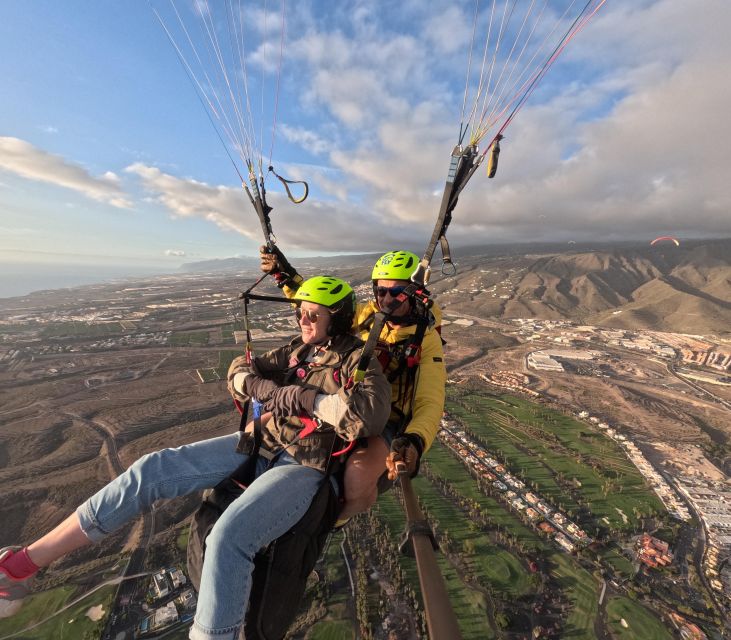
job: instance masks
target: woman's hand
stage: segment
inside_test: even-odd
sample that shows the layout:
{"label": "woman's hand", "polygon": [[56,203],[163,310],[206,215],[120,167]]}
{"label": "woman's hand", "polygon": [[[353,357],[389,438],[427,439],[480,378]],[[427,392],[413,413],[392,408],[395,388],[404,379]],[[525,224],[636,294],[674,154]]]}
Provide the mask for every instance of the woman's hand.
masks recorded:
{"label": "woman's hand", "polygon": [[245,356],[237,356],[232,362],[228,370],[227,377],[227,387],[229,392],[233,398],[238,399],[245,397],[243,384],[245,379],[250,374],[250,366]]}

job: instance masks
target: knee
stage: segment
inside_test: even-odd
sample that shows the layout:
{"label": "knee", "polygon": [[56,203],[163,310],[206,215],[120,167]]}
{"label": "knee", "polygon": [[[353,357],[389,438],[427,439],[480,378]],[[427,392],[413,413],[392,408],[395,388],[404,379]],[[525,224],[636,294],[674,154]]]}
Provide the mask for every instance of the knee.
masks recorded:
{"label": "knee", "polygon": [[231,559],[230,555],[234,548],[245,547],[245,537],[240,529],[236,530],[224,519],[219,519],[214,525],[210,531],[205,541],[205,550],[206,558],[221,557]]}
{"label": "knee", "polygon": [[129,468],[129,470],[138,473],[144,473],[150,469],[159,466],[159,451],[155,451],[144,455],[137,459]]}
{"label": "knee", "polygon": [[349,506],[359,512],[368,510],[376,502],[377,496],[377,486],[368,475],[355,473],[345,475],[344,484],[344,497]]}
{"label": "knee", "polygon": [[141,497],[146,502],[151,502],[158,499],[175,497],[175,493],[170,494],[164,490],[173,486],[165,483],[170,477],[171,466],[166,461],[167,453],[171,449],[164,449],[143,455],[130,466],[119,479],[126,492],[133,492]]}
{"label": "knee", "polygon": [[252,526],[245,514],[236,509],[236,505],[232,504],[214,524],[205,541],[205,549],[206,557],[219,557],[226,567],[236,556],[252,560],[258,551],[271,541],[264,531],[259,531],[257,527]]}
{"label": "knee", "polygon": [[350,499],[346,497],[347,503],[355,513],[359,513],[367,511],[376,503],[377,497],[377,491],[374,486],[369,492],[362,492],[354,499]]}
{"label": "knee", "polygon": [[[170,460],[169,454],[174,449],[163,449],[148,453],[140,457],[128,468],[128,472],[137,476],[142,477],[152,474],[163,474],[166,468],[166,460]],[[168,463],[167,467],[169,470],[170,466]]]}

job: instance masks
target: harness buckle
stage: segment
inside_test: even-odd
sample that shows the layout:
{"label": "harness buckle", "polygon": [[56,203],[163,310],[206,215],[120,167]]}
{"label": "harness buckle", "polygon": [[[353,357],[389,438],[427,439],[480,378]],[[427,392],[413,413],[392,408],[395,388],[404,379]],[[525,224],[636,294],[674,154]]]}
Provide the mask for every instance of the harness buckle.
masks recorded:
{"label": "harness buckle", "polygon": [[405,352],[405,356],[407,367],[410,368],[417,366],[420,363],[421,349],[420,345],[413,343],[406,348]]}
{"label": "harness buckle", "polygon": [[322,426],[323,422],[319,417],[315,416],[312,417],[302,414],[296,417],[298,417],[303,426],[299,434],[298,440],[299,439],[305,438],[313,433]]}
{"label": "harness buckle", "polygon": [[239,437],[239,441],[236,448],[236,452],[251,456],[255,451],[256,445],[255,438],[254,434],[248,433],[241,431]]}

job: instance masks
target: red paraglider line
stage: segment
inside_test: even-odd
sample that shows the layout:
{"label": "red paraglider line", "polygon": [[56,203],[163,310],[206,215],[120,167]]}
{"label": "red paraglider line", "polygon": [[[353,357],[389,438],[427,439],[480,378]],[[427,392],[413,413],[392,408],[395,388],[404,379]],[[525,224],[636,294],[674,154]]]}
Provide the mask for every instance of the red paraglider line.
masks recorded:
{"label": "red paraglider line", "polygon": [[[576,23],[546,62],[534,75],[528,82],[528,88],[513,111],[499,130],[495,136],[502,134],[520,109],[535,89],[539,82],[545,75],[549,69],[575,35],[582,30],[605,3],[607,0],[602,0],[590,13],[578,17]],[[524,89],[521,88],[518,93]]]}
{"label": "red paraglider line", "polygon": [[527,79],[512,99],[492,121],[496,123],[517,99],[517,103],[497,132],[490,143],[480,155],[481,159],[485,157],[498,137],[503,135],[505,130],[528,99],[542,79],[570,41],[582,30],[606,2],[606,0],[602,0],[588,13],[584,13],[591,4],[591,0],[589,0],[585,8],[566,33],[546,62]]}

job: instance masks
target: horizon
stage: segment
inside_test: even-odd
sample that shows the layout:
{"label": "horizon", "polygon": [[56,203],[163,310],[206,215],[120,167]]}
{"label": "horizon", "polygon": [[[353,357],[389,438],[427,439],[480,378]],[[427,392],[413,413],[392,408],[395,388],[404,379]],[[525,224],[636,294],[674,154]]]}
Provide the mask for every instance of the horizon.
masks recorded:
{"label": "horizon", "polygon": [[[84,261],[59,265],[53,262],[22,262],[14,263],[0,261],[0,299],[20,297],[47,290],[70,289],[82,286],[163,276],[188,275],[203,267],[196,265],[205,265],[214,272],[228,273],[234,266],[217,268],[215,263],[240,261],[245,264],[249,260],[253,266],[258,264],[258,252],[247,255],[242,254],[187,262],[165,268],[153,265]],[[509,242],[451,246],[453,259],[458,268],[460,259],[479,255],[483,252],[524,249],[527,253],[530,247],[536,247],[548,253],[578,252],[585,253],[607,251],[613,248],[636,249],[648,248],[649,242],[645,240],[604,240],[597,240],[571,243],[529,240],[520,242]],[[302,254],[296,256],[296,260],[334,259],[342,257],[363,257],[379,255],[382,251],[321,254]],[[679,238],[682,247],[731,241],[731,234],[727,237],[705,238]],[[438,265],[441,255],[438,251],[432,262],[433,269]],[[418,247],[398,247],[413,251],[419,255]],[[18,272],[15,268],[22,264],[26,271]]]}

